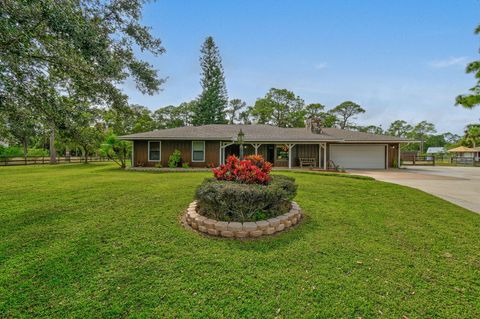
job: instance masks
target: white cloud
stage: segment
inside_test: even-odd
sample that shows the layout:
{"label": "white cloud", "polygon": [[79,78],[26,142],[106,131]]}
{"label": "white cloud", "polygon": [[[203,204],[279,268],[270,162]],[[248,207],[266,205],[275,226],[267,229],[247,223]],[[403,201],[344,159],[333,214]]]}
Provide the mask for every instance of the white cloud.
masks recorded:
{"label": "white cloud", "polygon": [[315,65],[314,64],[314,68],[318,70],[319,70],[323,69],[327,67],[327,63],[319,63]]}
{"label": "white cloud", "polygon": [[429,66],[433,68],[446,68],[454,66],[465,66],[468,61],[468,57],[450,57],[450,58],[442,60],[436,60],[429,62]]}

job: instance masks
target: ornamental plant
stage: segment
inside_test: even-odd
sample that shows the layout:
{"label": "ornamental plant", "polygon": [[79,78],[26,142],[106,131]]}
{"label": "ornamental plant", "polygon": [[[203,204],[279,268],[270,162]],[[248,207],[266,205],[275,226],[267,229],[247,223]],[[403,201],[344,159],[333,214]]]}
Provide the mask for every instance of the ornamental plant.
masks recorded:
{"label": "ornamental plant", "polygon": [[213,168],[213,174],[217,180],[236,181],[234,182],[249,184],[260,184],[265,185],[269,183],[271,179],[269,174],[272,167],[271,163],[264,160],[262,156],[258,155],[254,155],[246,156],[242,161],[233,155],[227,158],[227,164],[221,165],[217,168]]}

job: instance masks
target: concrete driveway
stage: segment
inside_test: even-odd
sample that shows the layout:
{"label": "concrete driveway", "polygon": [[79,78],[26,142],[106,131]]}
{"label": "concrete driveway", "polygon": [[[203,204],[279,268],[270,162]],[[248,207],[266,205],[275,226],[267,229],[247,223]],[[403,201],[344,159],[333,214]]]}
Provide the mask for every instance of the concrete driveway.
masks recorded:
{"label": "concrete driveway", "polygon": [[424,167],[417,166],[403,169],[377,170],[348,170],[353,174],[369,176],[381,181],[389,182],[416,188],[439,197],[480,214],[480,167],[444,167],[440,166],[430,167],[426,166]]}

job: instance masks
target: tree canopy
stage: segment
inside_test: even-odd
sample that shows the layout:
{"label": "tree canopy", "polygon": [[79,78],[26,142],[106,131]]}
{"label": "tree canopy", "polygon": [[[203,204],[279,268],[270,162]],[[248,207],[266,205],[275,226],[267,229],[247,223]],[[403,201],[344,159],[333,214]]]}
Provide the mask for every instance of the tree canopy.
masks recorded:
{"label": "tree canopy", "polygon": [[300,127],[304,126],[305,115],[304,106],[304,101],[289,90],[272,88],[267,93],[264,98],[257,99],[254,106],[251,110],[251,114],[259,124],[269,124],[281,127]]}
{"label": "tree canopy", "polygon": [[[468,64],[466,68],[466,73],[473,73],[475,78],[477,81],[476,85],[470,89],[470,93],[457,96],[456,100],[456,104],[462,106],[466,108],[473,108],[480,105],[480,60],[476,60]],[[480,35],[480,26],[479,24],[475,30],[475,34]]]}
{"label": "tree canopy", "polygon": [[152,36],[148,28],[140,24],[142,0],[121,1],[109,0],[103,1],[89,0],[77,1],[73,0],[59,1],[50,0],[28,1],[5,0],[1,2],[0,45],[0,113],[6,109],[19,110],[23,107],[29,108],[34,113],[38,114],[37,121],[52,131],[52,147],[56,130],[62,129],[67,123],[71,125],[92,107],[123,108],[127,106],[127,98],[118,85],[128,78],[135,80],[137,89],[146,94],[152,94],[158,91],[164,79],[159,78],[156,70],[148,63],[137,58],[135,54],[136,49],[149,52],[155,56],[162,54],[165,50],[162,46],[160,40]]}
{"label": "tree canopy", "polygon": [[330,112],[338,117],[338,124],[341,129],[349,128],[348,127],[354,125],[348,121],[355,119],[355,116],[362,113],[365,113],[365,110],[359,105],[351,101],[345,101],[331,110]]}

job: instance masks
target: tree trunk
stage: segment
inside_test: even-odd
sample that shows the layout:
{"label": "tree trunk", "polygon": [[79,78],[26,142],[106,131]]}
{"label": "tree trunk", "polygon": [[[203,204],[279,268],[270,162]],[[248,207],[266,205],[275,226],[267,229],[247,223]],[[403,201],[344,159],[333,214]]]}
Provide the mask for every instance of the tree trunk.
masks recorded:
{"label": "tree trunk", "polygon": [[50,155],[50,163],[52,164],[56,164],[57,162],[57,155],[55,145],[55,129],[54,125],[52,125],[51,130],[49,143]]}
{"label": "tree trunk", "polygon": [[83,148],[84,150],[84,163],[87,164],[88,164],[88,151],[87,147],[84,146]]}
{"label": "tree trunk", "polygon": [[24,137],[22,142],[23,146],[23,150],[25,161],[28,155],[28,142],[26,137]]}

